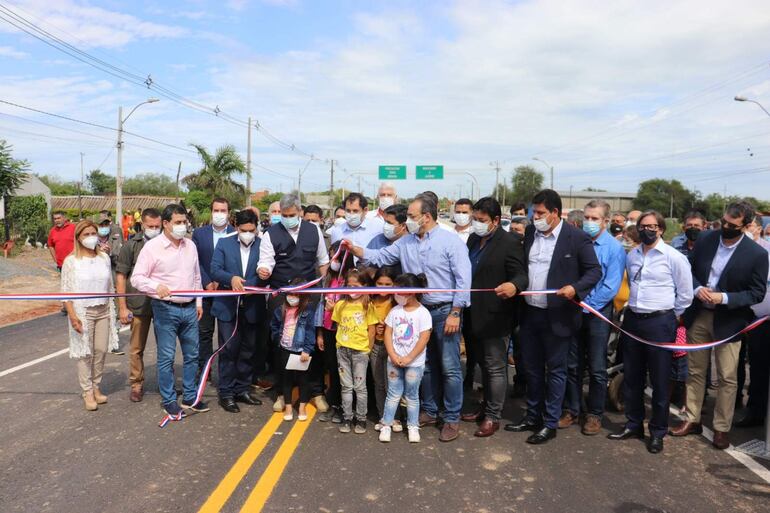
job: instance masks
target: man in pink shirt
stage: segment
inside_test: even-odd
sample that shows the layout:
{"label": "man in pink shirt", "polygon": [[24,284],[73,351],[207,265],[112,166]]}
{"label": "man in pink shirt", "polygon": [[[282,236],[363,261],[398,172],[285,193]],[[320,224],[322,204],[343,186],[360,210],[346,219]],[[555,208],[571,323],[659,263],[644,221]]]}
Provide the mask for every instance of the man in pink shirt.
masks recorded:
{"label": "man in pink shirt", "polygon": [[[185,209],[181,205],[169,204],[162,213],[163,233],[145,244],[140,253],[131,278],[131,284],[138,290],[151,296],[155,335],[157,344],[157,364],[159,389],[164,410],[171,415],[177,415],[184,410],[202,412],[210,410],[203,401],[195,402],[196,397],[199,343],[198,322],[202,314],[202,298],[172,297],[171,291],[202,290],[201,280],[196,245],[189,239],[185,238],[187,231],[187,217]],[[178,337],[183,357],[183,398],[181,406],[177,403],[173,366]]]}

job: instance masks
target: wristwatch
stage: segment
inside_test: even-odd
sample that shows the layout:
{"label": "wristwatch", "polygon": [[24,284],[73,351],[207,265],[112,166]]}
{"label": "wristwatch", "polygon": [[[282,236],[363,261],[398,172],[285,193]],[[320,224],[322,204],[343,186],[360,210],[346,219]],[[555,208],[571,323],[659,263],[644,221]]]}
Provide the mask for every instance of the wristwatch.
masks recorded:
{"label": "wristwatch", "polygon": [[451,311],[450,314],[450,316],[458,318],[460,317],[460,312],[458,311]]}

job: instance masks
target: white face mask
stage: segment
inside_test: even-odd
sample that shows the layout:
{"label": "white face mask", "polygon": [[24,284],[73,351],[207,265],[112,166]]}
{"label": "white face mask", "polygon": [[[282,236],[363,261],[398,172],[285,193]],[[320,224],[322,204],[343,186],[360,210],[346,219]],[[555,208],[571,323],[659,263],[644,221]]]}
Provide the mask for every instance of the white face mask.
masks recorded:
{"label": "white face mask", "polygon": [[183,239],[187,233],[187,227],[186,223],[184,224],[178,224],[172,226],[172,237],[178,240]]}
{"label": "white face mask", "polygon": [[404,295],[396,294],[395,293],[394,298],[394,299],[398,305],[404,306],[407,302],[408,301],[408,297]]}
{"label": "white face mask", "polygon": [[336,260],[332,260],[330,263],[330,267],[332,271],[337,272],[339,271],[341,267],[341,263],[340,262]]}
{"label": "white face mask", "polygon": [[255,240],[256,236],[257,235],[253,232],[239,232],[238,236],[240,241],[245,245],[248,246]]}
{"label": "white face mask", "polygon": [[408,230],[410,234],[416,234],[420,231],[421,223],[408,217],[406,221],[407,230]]}
{"label": "white face mask", "polygon": [[543,218],[533,220],[533,223],[536,229],[541,232],[545,232],[549,230],[550,229],[550,225],[546,218],[547,217],[541,217]]}
{"label": "white face mask", "polygon": [[81,244],[85,247],[90,250],[94,250],[96,247],[98,243],[98,237],[95,235],[91,236],[88,236],[81,240]]}
{"label": "white face mask", "polygon": [[380,196],[379,199],[379,207],[381,210],[385,210],[391,206],[395,203],[395,199],[394,197],[386,196]]}
{"label": "white face mask", "polygon": [[356,228],[360,226],[362,222],[362,214],[358,213],[346,213],[345,218],[348,225],[352,228]]}
{"label": "white face mask", "polygon": [[337,217],[339,218],[335,218],[333,225],[336,226],[338,226],[345,223],[346,222],[346,218],[342,217]]}
{"label": "white face mask", "polygon": [[226,213],[220,212],[214,212],[212,215],[212,224],[217,227],[220,228],[226,225],[228,217]]}
{"label": "white face mask", "polygon": [[353,293],[349,294],[350,298],[354,300],[360,298],[361,296],[361,294],[357,293]]}
{"label": "white face mask", "polygon": [[387,239],[391,241],[395,239],[396,239],[397,236],[395,232],[396,232],[396,225],[388,224],[390,223],[385,223],[383,227],[383,234]]}
{"label": "white face mask", "polygon": [[153,238],[160,234],[161,229],[157,228],[148,228],[144,230],[144,235],[148,240]]}
{"label": "white face mask", "polygon": [[289,306],[293,307],[298,305],[300,301],[300,298],[296,296],[287,296],[286,299]]}
{"label": "white face mask", "polygon": [[455,213],[454,216],[454,220],[457,225],[463,227],[467,226],[471,221],[471,217],[470,214],[466,213]]}
{"label": "white face mask", "polygon": [[474,233],[480,237],[484,237],[490,233],[490,228],[488,223],[486,223],[474,220],[472,223],[473,225],[473,229]]}

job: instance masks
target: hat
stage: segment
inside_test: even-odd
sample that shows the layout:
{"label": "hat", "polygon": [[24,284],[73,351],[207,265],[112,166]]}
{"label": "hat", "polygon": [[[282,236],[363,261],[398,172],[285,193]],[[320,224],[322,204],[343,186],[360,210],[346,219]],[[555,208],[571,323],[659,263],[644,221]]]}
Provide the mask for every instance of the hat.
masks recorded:
{"label": "hat", "polygon": [[98,225],[101,226],[108,226],[111,224],[111,220],[108,218],[107,218],[99,221]]}

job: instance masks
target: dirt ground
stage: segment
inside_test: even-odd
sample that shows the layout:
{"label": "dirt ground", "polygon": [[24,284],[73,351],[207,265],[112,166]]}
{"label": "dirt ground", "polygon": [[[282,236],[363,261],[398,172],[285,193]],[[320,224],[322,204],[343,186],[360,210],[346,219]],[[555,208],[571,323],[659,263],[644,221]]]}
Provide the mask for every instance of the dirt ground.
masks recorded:
{"label": "dirt ground", "polygon": [[[58,272],[48,250],[43,248],[24,247],[16,256],[5,259],[0,256],[0,294],[23,293],[47,293],[58,292],[60,283]],[[51,301],[10,301],[1,300],[0,305],[0,327],[59,311],[62,303]]]}

